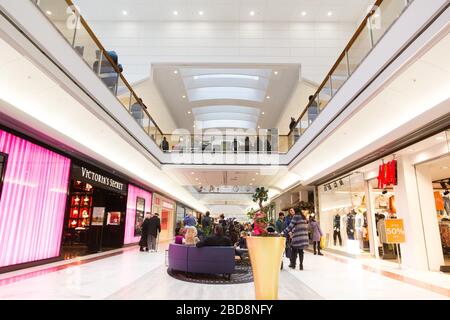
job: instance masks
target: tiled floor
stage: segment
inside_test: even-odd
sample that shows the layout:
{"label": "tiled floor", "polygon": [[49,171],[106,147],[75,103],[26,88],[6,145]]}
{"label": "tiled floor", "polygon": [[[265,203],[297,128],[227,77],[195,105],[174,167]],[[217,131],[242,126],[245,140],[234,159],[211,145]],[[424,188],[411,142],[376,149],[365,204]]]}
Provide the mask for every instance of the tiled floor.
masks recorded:
{"label": "tiled floor", "polygon": [[[105,259],[98,255],[76,259],[67,266],[67,261],[12,273],[0,275],[0,299],[175,299],[224,299],[228,300],[239,299],[254,299],[253,283],[232,285],[208,285],[183,282],[172,278],[166,273],[164,245],[159,253],[138,252],[137,248],[127,248],[122,252],[109,252]],[[330,254],[323,257],[305,253],[304,271],[288,269],[288,260],[280,274],[279,299],[450,299],[450,276],[442,273],[426,272],[421,273],[408,270],[400,270],[391,264],[386,266],[374,259],[353,259]]]}

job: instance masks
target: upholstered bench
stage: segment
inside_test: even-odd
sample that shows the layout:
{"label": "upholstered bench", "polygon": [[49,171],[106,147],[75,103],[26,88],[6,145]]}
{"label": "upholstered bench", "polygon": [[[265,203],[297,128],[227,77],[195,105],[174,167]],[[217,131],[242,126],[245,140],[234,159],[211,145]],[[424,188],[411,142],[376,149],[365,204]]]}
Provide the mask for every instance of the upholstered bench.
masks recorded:
{"label": "upholstered bench", "polygon": [[198,248],[194,246],[181,245],[173,243],[169,245],[168,260],[168,268],[172,270],[182,271],[192,273],[217,274],[225,274],[229,276],[235,271],[235,251],[234,247],[206,247]]}

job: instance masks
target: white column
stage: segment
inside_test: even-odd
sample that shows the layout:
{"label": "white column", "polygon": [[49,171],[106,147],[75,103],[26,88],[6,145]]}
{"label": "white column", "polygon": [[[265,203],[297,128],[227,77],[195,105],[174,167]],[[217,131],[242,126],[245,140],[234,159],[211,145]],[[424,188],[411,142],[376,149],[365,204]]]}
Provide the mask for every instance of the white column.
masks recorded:
{"label": "white column", "polygon": [[428,259],[429,269],[433,271],[440,271],[440,266],[444,264],[444,260],[437,216],[435,202],[433,192],[432,179],[430,174],[429,165],[421,165],[416,167],[417,185],[420,198],[420,207],[422,215],[425,243]]}
{"label": "white column", "polygon": [[405,234],[406,242],[401,245],[402,265],[406,267],[423,270],[428,270],[428,263],[424,232],[418,191],[414,165],[406,158],[403,157],[398,160],[398,185],[394,187],[394,192],[396,201],[397,217],[404,219]]}
{"label": "white column", "polygon": [[369,237],[370,249],[370,253],[377,258],[379,258],[378,241],[376,225],[375,218],[375,204],[374,200],[375,196],[373,192],[373,189],[369,181],[365,181],[366,193],[366,203],[367,213],[368,227]]}

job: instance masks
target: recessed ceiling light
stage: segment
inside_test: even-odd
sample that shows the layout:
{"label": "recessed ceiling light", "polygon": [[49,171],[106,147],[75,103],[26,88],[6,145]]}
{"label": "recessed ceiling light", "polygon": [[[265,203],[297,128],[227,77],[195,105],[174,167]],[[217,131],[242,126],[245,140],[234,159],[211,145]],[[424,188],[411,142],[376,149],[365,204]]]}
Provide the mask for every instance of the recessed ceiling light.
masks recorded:
{"label": "recessed ceiling light", "polygon": [[198,76],[194,76],[193,78],[194,80],[198,80],[200,78]]}
{"label": "recessed ceiling light", "polygon": [[304,11],[300,14],[303,16],[306,16],[307,12],[306,14],[306,11]]}
{"label": "recessed ceiling light", "polygon": [[194,128],[197,126],[193,125],[193,129]]}
{"label": "recessed ceiling light", "polygon": [[436,140],[442,140],[446,139],[442,136],[438,136],[437,138],[436,136]]}
{"label": "recessed ceiling light", "polygon": [[252,178],[252,181],[255,181],[255,178]]}
{"label": "recessed ceiling light", "polygon": [[192,175],[196,174],[194,173],[196,172],[191,172]]}
{"label": "recessed ceiling light", "polygon": [[270,99],[271,97],[270,96],[266,96],[266,99]]}
{"label": "recessed ceiling light", "polygon": [[173,11],[173,15],[177,16],[178,15],[178,11],[174,10],[176,11]]}
{"label": "recessed ceiling light", "polygon": [[52,15],[52,12],[48,10],[45,12],[49,15]]}
{"label": "recessed ceiling light", "polygon": [[254,184],[252,183],[248,184],[251,186]]}
{"label": "recessed ceiling light", "polygon": [[328,16],[332,16],[333,14],[332,10],[331,12],[330,10],[327,14]]}
{"label": "recessed ceiling light", "polygon": [[255,15],[255,11],[250,11],[249,15],[250,13],[250,16],[254,16]]}
{"label": "recessed ceiling light", "polygon": [[123,16],[124,15],[127,15],[127,11],[123,10],[125,11],[122,11]]}
{"label": "recessed ceiling light", "polygon": [[259,172],[254,173],[257,175],[259,175]]}
{"label": "recessed ceiling light", "polygon": [[184,95],[181,97],[184,99],[186,99],[186,96]]}
{"label": "recessed ceiling light", "polygon": [[442,169],[448,169],[450,167],[446,166],[443,166]]}
{"label": "recessed ceiling light", "polygon": [[174,70],[173,72],[174,74],[178,74],[178,70]]}
{"label": "recessed ceiling light", "polygon": [[198,10],[198,14],[202,16],[203,14],[204,16],[204,11],[200,10],[199,12]]}
{"label": "recessed ceiling light", "polygon": [[407,151],[411,152],[415,152],[415,149],[412,149],[412,148]]}
{"label": "recessed ceiling light", "polygon": [[191,111],[188,111],[188,114],[191,114]]}
{"label": "recessed ceiling light", "polygon": [[274,74],[277,75],[278,75],[278,71],[274,71]]}
{"label": "recessed ceiling light", "polygon": [[262,112],[262,115],[266,114],[264,113],[266,112]]}
{"label": "recessed ceiling light", "polygon": [[258,129],[260,129],[261,128],[258,124]]}
{"label": "recessed ceiling light", "polygon": [[195,178],[196,181],[200,180],[198,179],[200,178]]}

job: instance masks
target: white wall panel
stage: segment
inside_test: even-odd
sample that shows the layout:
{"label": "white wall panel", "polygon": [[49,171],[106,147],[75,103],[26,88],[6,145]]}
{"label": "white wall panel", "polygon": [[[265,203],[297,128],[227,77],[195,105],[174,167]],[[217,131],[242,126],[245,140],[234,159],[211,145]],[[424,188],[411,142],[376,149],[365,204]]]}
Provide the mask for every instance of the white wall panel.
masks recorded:
{"label": "white wall panel", "polygon": [[183,22],[178,21],[166,22],[130,21],[93,21],[89,24],[108,50],[115,50],[119,55],[119,60],[124,67],[124,72],[127,78],[132,82],[140,80],[149,76],[148,72],[152,63],[166,62],[181,63],[215,62],[228,63],[302,63],[302,77],[315,82],[321,82],[355,30],[355,23],[291,22]]}

